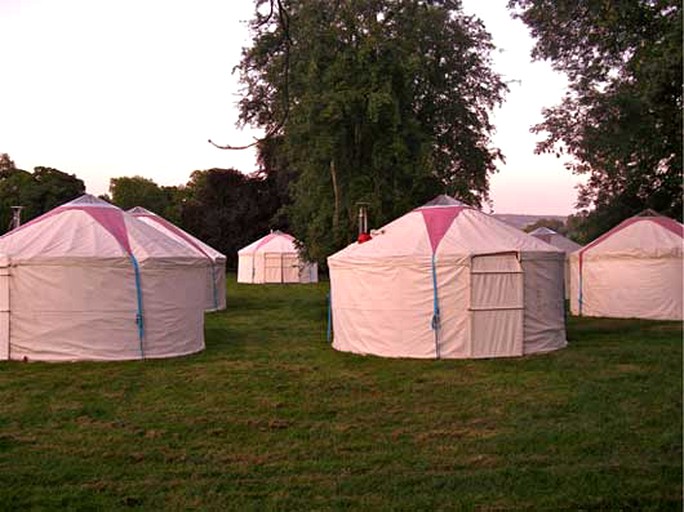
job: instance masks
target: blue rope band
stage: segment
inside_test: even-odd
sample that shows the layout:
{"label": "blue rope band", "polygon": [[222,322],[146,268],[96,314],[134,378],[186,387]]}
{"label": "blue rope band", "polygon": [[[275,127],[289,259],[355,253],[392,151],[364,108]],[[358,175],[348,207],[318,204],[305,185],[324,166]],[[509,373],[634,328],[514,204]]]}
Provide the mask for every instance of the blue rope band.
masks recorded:
{"label": "blue rope band", "polygon": [[433,314],[431,324],[432,329],[435,331],[435,348],[436,358],[440,359],[440,341],[439,337],[441,325],[440,311],[438,297],[437,276],[435,256],[433,252],[431,264],[432,270],[433,294]]}
{"label": "blue rope band", "polygon": [[137,324],[140,347],[140,351],[141,359],[145,357],[143,344],[144,334],[144,326],[142,302],[142,297],[141,278],[139,265],[137,260],[133,254],[130,254],[130,258],[134,269],[136,289],[137,305],[136,324]]}

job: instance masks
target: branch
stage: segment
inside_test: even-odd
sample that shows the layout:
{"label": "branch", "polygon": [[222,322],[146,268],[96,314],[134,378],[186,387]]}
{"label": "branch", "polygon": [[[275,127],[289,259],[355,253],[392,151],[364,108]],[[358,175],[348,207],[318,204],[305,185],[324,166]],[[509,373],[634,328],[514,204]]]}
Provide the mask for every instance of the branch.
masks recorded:
{"label": "branch", "polygon": [[265,25],[272,17],[274,10],[274,4],[277,5],[279,22],[281,28],[283,32],[285,43],[283,69],[284,80],[283,91],[283,103],[284,111],[282,119],[261,138],[256,138],[252,143],[244,145],[236,146],[229,144],[223,145],[217,144],[208,138],[208,142],[218,149],[227,150],[242,150],[251,148],[269,139],[278,133],[284,126],[288,118],[290,109],[289,94],[290,51],[292,43],[289,29],[290,17],[283,5],[281,0],[270,0],[270,11],[267,17],[259,23],[259,27]]}
{"label": "branch", "polygon": [[263,137],[259,138],[255,138],[253,142],[249,144],[238,146],[234,146],[229,144],[223,145],[217,144],[210,139],[208,139],[208,142],[218,149],[227,150],[241,150],[248,149],[257,145],[269,139],[278,133],[283,127],[287,119],[288,111],[286,111],[282,120],[274,127],[267,132]]}

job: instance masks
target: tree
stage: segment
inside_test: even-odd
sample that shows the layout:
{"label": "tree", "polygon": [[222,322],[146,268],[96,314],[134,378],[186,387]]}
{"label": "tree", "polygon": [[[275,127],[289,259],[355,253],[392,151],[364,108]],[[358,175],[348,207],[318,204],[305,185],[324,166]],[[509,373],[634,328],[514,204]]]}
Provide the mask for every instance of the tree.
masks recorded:
{"label": "tree", "polygon": [[533,132],[547,134],[537,147],[538,152],[566,153],[573,158],[567,167],[574,173],[588,176],[587,182],[579,188],[578,206],[584,209],[584,220],[589,223],[587,235],[592,238],[625,218],[648,208],[682,219],[682,19],[681,2],[673,0],[634,0],[627,2],[614,2],[599,0],[510,0],[509,6],[529,27],[537,40],[532,57],[550,60],[556,69],[566,73],[571,84],[562,104],[544,110],[544,121],[532,128]]}
{"label": "tree", "polygon": [[158,213],[174,224],[182,224],[182,214],[183,208],[190,196],[190,192],[187,186],[181,186],[162,186],[161,189],[166,198],[166,207]]}
{"label": "tree", "polygon": [[272,219],[281,204],[272,197],[273,190],[264,178],[256,176],[248,176],[234,169],[212,169],[203,171],[194,171],[186,187],[188,194],[182,208],[181,225],[191,233],[226,255],[228,268],[237,268],[237,251],[267,233],[269,229],[281,227],[272,223]]}
{"label": "tree", "polygon": [[33,202],[33,181],[31,173],[20,169],[11,168],[0,171],[0,230],[4,233],[12,228],[12,206],[22,206],[23,208],[21,215],[22,222],[32,219],[42,213]]}
{"label": "tree", "polygon": [[270,226],[278,229],[289,231],[288,209],[292,206],[291,193],[296,178],[296,174],[287,158],[286,152],[283,151],[284,141],[282,136],[272,136],[258,142],[257,158],[258,170],[249,177],[261,182],[262,199],[260,206],[267,218],[270,214]]}
{"label": "tree", "polygon": [[568,237],[579,244],[584,245],[592,241],[596,237],[591,235],[596,229],[596,227],[591,225],[591,221],[587,221],[587,212],[578,212],[577,214],[571,215],[566,219],[566,224],[568,232]]}
{"label": "tree", "polygon": [[84,182],[74,175],[68,174],[50,167],[39,166],[34,168],[33,177],[33,181],[36,187],[36,194],[33,202],[42,214],[64,203],[72,200],[84,194],[85,190]]}
{"label": "tree", "polygon": [[169,201],[168,194],[152,180],[139,176],[127,177],[111,178],[109,190],[112,202],[122,209],[127,210],[136,206],[141,206],[163,216],[165,211],[169,205]]}
{"label": "tree", "polygon": [[441,192],[448,192],[476,205],[488,200],[489,175],[495,170],[494,161],[502,156],[498,150],[490,148],[489,111],[501,101],[506,86],[490,68],[489,53],[494,46],[480,21],[464,15],[457,0],[354,0],[348,1],[310,0],[281,0],[277,13],[264,8],[276,2],[259,0],[252,26],[254,46],[244,51],[239,67],[246,94],[240,104],[240,122],[260,126],[271,136],[281,136],[284,157],[296,177],[292,190],[292,202],[287,211],[296,236],[305,243],[310,258],[320,261],[353,238],[357,201],[369,201],[372,221],[377,226]]}
{"label": "tree", "polygon": [[11,159],[7,153],[0,153],[0,172],[9,170],[17,168],[16,167],[14,161]]}
{"label": "tree", "polygon": [[12,206],[23,206],[21,217],[23,223],[48,211],[85,193],[84,183],[74,175],[68,174],[53,168],[39,166],[31,173],[14,167],[0,170],[0,228],[4,231],[10,228],[12,216]]}

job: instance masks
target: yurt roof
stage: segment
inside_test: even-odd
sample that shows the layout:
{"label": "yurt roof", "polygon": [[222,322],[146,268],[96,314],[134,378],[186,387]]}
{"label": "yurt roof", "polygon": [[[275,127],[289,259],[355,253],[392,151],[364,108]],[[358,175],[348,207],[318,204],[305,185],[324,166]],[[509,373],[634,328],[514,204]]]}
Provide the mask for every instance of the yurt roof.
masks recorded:
{"label": "yurt roof", "polygon": [[297,253],[298,251],[296,244],[295,245],[296,240],[292,235],[276,230],[248,245],[238,251],[238,254],[248,254],[260,252],[277,253]]}
{"label": "yurt roof", "polygon": [[174,240],[115,206],[91,195],[86,194],[72,201],[59,206],[5,234],[0,239],[0,252],[7,254],[15,261],[37,261],[57,259],[119,258],[134,255],[140,261],[150,258],[193,260],[199,259],[196,252],[188,247]]}
{"label": "yurt roof", "polygon": [[684,225],[670,218],[649,211],[627,219],[582,248],[576,253],[584,256],[604,254],[620,255],[637,257],[642,256],[653,256],[682,255],[683,249]]}
{"label": "yurt roof", "polygon": [[213,261],[223,261],[227,258],[220,252],[192,235],[188,233],[169,221],[153,212],[137,205],[126,212],[157,229],[181,243],[187,244],[200,253]]}
{"label": "yurt roof", "polygon": [[442,194],[437,196],[433,199],[424,204],[423,207],[436,206],[456,206],[469,207],[471,206],[450,196],[445,194]]}
{"label": "yurt roof", "polygon": [[563,251],[568,254],[581,248],[582,246],[557,232],[547,227],[539,227],[528,234],[537,237],[544,237],[543,240]]}
{"label": "yurt roof", "polygon": [[375,231],[373,239],[362,244],[354,243],[328,258],[333,265],[337,261],[362,261],[367,260],[431,258],[433,254],[437,256],[465,256],[513,251],[543,252],[557,254],[562,251],[554,247],[470,206],[464,206],[463,203],[442,205],[433,201],[413,210]]}
{"label": "yurt roof", "polygon": [[542,236],[557,235],[559,234],[555,231],[547,227],[543,226],[541,226],[530,232],[529,233],[530,235],[535,236]]}

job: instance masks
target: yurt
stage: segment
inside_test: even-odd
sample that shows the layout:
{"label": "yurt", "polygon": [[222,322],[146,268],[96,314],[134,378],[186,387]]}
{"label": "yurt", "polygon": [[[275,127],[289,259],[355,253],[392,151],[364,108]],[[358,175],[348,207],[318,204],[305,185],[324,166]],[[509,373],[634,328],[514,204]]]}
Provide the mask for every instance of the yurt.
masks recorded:
{"label": "yurt", "polygon": [[237,283],[261,284],[268,283],[313,283],[318,282],[318,271],[316,263],[307,262],[300,258],[295,238],[288,234],[280,231],[274,231],[238,251],[238,268]]}
{"label": "yurt", "polygon": [[569,300],[570,294],[570,277],[569,254],[581,248],[581,245],[569,239],[549,228],[545,227],[539,227],[529,233],[531,235],[552,245],[565,253],[565,277],[564,281],[565,287],[565,298]]}
{"label": "yurt", "polygon": [[206,258],[118,208],[89,194],[56,208],[0,237],[0,306],[0,359],[39,361],[124,360],[180,356],[201,351],[204,347],[204,279],[208,264]]}
{"label": "yurt", "polygon": [[626,220],[592,242],[570,255],[571,279],[571,312],[576,315],[596,317],[635,318],[662,320],[683,320],[682,286],[683,244],[684,226],[675,220],[648,211]]}
{"label": "yurt", "polygon": [[333,347],[341,351],[390,357],[421,358],[482,358],[509,357],[555,350],[566,346],[563,283],[564,254],[554,247],[448,196],[440,196],[431,202],[408,213],[376,231],[369,242],[352,244],[328,258],[330,274]]}
{"label": "yurt", "polygon": [[188,246],[208,261],[206,280],[206,288],[205,311],[215,311],[225,309],[226,305],[226,274],[225,270],[226,258],[223,254],[180,228],[164,218],[142,207],[138,206],[128,210],[128,213],[177,241]]}

